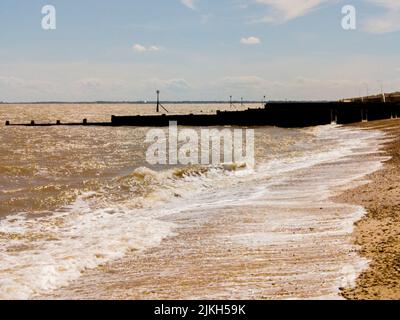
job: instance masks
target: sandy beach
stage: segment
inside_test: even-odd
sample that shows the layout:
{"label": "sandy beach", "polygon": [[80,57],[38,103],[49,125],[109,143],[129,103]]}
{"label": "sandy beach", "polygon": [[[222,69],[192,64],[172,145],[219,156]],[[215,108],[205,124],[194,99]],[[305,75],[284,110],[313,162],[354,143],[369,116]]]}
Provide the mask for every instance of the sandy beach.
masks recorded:
{"label": "sandy beach", "polygon": [[383,169],[368,176],[372,182],[342,194],[337,200],[341,202],[345,201],[351,203],[361,205],[366,209],[367,215],[356,224],[354,235],[354,243],[361,247],[360,254],[371,261],[369,267],[358,277],[356,287],[343,289],[341,294],[348,299],[366,300],[387,299],[400,299],[400,151],[400,120],[387,120],[360,124],[356,127],[382,130],[393,137],[393,141],[385,143],[385,152],[392,158],[385,165]]}

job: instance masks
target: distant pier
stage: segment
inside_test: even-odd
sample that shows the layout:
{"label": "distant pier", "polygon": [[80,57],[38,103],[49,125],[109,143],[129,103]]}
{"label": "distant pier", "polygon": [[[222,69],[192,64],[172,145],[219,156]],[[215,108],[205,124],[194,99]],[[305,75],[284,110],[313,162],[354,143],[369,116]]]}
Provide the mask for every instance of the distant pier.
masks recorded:
{"label": "distant pier", "polygon": [[8,126],[13,126],[34,127],[41,127],[62,126],[110,126],[113,124],[110,122],[89,122],[85,119],[84,118],[82,122],[62,122],[59,120],[53,121],[55,122],[37,123],[36,121],[32,120],[28,123],[11,123],[10,121],[6,121],[5,125]]}

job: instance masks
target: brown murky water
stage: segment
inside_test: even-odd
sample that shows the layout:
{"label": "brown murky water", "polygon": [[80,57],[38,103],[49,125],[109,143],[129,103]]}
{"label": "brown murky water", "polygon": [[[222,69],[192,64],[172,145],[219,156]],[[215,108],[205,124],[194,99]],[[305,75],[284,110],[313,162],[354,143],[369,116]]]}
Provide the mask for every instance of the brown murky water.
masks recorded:
{"label": "brown murky water", "polygon": [[[255,166],[222,163],[212,166],[151,166],[145,160],[147,128],[57,127],[40,128],[0,126],[0,298],[119,298],[123,299],[166,298],[286,298],[337,297],[338,287],[351,280],[365,264],[357,255],[349,240],[353,224],[363,213],[362,208],[332,203],[329,199],[335,193],[362,181],[365,175],[379,168],[383,158],[377,154],[383,135],[375,131],[365,131],[329,126],[307,129],[255,128]],[[153,107],[148,105],[0,105],[0,122],[60,121],[80,121],[84,118],[94,121],[108,121],[111,114],[149,113]],[[173,112],[199,112],[200,105],[171,105],[167,108]],[[226,109],[228,105],[209,105],[200,107],[205,112]]]}

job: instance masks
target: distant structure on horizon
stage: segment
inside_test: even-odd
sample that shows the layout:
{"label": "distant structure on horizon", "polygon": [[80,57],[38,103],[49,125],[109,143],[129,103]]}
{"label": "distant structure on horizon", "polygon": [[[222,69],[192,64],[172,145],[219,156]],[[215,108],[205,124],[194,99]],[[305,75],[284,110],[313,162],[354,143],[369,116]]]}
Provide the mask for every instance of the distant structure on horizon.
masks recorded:
{"label": "distant structure on horizon", "polygon": [[354,102],[362,102],[369,103],[373,102],[396,103],[400,103],[400,92],[396,91],[398,92],[388,93],[383,93],[375,95],[371,95],[360,97],[352,98],[348,98],[340,100],[340,102],[349,102],[347,103]]}

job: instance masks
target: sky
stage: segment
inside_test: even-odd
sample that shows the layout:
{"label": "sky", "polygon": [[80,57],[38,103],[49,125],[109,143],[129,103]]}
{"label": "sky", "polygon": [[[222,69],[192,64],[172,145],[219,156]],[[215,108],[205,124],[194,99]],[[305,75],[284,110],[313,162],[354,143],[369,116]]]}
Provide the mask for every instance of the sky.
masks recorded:
{"label": "sky", "polygon": [[[0,101],[42,101],[155,100],[155,90],[160,89],[162,100],[228,100],[230,95],[237,99],[260,101],[265,96],[270,100],[328,100],[376,93],[400,90],[400,0],[154,0],[46,0],[0,0]],[[356,30],[345,30],[342,26],[342,7],[351,4],[356,10]],[[42,28],[42,7],[52,5],[56,10],[56,29],[46,30]]]}

